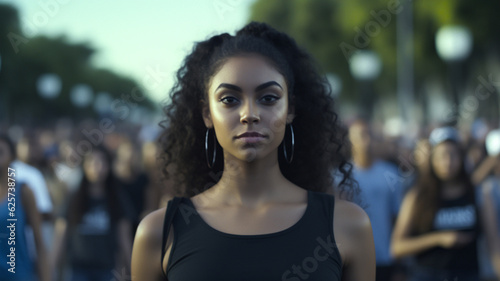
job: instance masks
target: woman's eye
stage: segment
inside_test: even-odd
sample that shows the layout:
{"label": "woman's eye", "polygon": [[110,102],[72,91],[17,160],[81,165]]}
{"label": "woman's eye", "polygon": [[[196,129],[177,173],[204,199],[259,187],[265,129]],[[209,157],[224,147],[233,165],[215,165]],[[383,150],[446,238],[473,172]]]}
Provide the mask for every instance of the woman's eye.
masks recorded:
{"label": "woman's eye", "polygon": [[266,103],[272,103],[278,100],[280,98],[275,96],[269,95],[262,97],[261,100]]}
{"label": "woman's eye", "polygon": [[237,99],[233,97],[229,96],[228,97],[224,97],[220,99],[221,102],[225,104],[233,104],[237,102]]}

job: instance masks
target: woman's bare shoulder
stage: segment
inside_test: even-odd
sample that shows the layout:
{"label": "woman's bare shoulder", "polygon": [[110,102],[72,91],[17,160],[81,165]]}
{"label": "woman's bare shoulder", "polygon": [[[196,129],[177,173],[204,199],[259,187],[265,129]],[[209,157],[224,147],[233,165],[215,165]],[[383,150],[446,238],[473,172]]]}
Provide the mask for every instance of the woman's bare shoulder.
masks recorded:
{"label": "woman's bare shoulder", "polygon": [[340,199],[335,199],[334,222],[334,232],[335,238],[344,266],[346,265],[353,264],[354,261],[359,260],[360,253],[360,249],[364,249],[367,251],[363,254],[370,255],[374,254],[374,249],[372,252],[373,244],[373,238],[372,229],[369,217],[361,207],[354,203]]}
{"label": "woman's bare shoulder", "polygon": [[161,245],[162,241],[163,221],[166,209],[165,208],[161,208],[147,215],[139,224],[134,241],[131,264],[132,281],[141,280],[162,280],[162,268],[160,265],[162,249]]}
{"label": "woman's bare shoulder", "polygon": [[342,199],[337,199],[336,197],[335,202],[334,220],[337,224],[341,224],[345,227],[350,227],[347,229],[356,228],[361,229],[365,228],[370,225],[370,221],[365,211],[358,205],[352,202],[347,201]]}
{"label": "woman's bare shoulder", "polygon": [[136,238],[148,240],[152,242],[161,242],[162,236],[163,227],[163,223],[165,216],[166,207],[164,207],[152,212],[143,218],[138,227],[136,234]]}

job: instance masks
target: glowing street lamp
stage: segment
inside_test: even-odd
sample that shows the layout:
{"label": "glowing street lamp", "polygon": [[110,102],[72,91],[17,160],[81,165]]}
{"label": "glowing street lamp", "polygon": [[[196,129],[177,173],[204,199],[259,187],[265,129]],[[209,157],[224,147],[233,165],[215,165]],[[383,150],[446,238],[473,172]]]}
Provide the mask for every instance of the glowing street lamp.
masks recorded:
{"label": "glowing street lamp", "polygon": [[349,63],[350,69],[352,74],[356,80],[364,81],[368,80],[369,81],[373,80],[378,77],[381,71],[381,67],[382,65],[379,56],[375,52],[371,51],[357,51],[351,58]]}
{"label": "glowing street lamp", "polygon": [[99,92],[96,96],[93,106],[94,110],[101,115],[104,115],[111,111],[111,105],[113,101],[110,94],[106,92]]}
{"label": "glowing street lamp", "polygon": [[382,66],[382,63],[379,57],[375,52],[371,51],[358,51],[352,55],[349,62],[350,71],[353,76],[361,86],[361,92],[360,94],[362,107],[369,119],[372,117],[373,103],[375,100],[373,88],[373,82],[380,74]]}
{"label": "glowing street lamp", "polygon": [[[468,57],[472,49],[473,40],[471,32],[466,27],[454,25],[446,26],[439,29],[435,37],[436,50],[440,58],[448,64],[449,72],[449,79],[451,83],[452,90],[451,92],[454,105],[456,109],[459,104],[459,95],[460,87],[459,85],[461,81],[459,64]],[[457,116],[454,116],[453,122],[456,122]]]}
{"label": "glowing street lamp", "polygon": [[460,26],[446,26],[439,29],[436,35],[436,48],[439,56],[446,62],[461,61],[468,57],[472,49],[472,41],[473,41],[471,32],[467,28]]}
{"label": "glowing street lamp", "polygon": [[45,99],[53,99],[57,97],[60,93],[62,86],[61,78],[56,74],[55,74],[49,73],[51,74],[44,74],[39,77],[37,81],[37,88],[39,95]]}
{"label": "glowing street lamp", "polygon": [[77,84],[71,89],[70,96],[71,101],[74,106],[81,108],[88,106],[92,101],[93,97],[93,92],[90,86],[85,84]]}

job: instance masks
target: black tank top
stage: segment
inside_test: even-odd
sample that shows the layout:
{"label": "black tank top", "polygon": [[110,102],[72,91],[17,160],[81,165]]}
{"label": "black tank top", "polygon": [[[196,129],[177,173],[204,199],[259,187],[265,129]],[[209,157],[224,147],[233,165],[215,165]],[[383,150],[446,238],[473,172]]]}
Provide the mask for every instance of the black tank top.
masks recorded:
{"label": "black tank top", "polygon": [[[457,231],[471,234],[477,237],[479,230],[479,221],[477,209],[473,201],[466,196],[452,200],[443,200],[436,213],[431,231]],[[417,264],[423,267],[441,270],[454,271],[464,271],[477,273],[478,269],[477,254],[477,241],[475,237],[470,243],[460,247],[450,248],[434,247],[419,254],[416,257]]]}
{"label": "black tank top", "polygon": [[[333,227],[334,196],[308,190],[308,201],[305,213],[294,225],[284,230],[274,233],[254,235],[239,235],[220,232],[207,224],[197,212],[190,199],[176,197],[168,203],[163,231],[163,247],[171,224],[174,228],[174,238],[168,263],[166,277],[170,281],[247,281],[265,281],[288,280],[293,281],[306,280],[310,281],[341,280],[342,267],[341,258],[335,243]],[[162,249],[162,266],[166,249]]]}

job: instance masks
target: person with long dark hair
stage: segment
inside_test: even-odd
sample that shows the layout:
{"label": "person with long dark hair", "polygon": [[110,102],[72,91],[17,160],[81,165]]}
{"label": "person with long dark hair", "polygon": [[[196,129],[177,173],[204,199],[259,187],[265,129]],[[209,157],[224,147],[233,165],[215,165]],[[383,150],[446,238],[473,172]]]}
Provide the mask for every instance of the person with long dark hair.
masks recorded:
{"label": "person with long dark hair", "polygon": [[[41,229],[41,215],[37,210],[35,198],[33,192],[27,184],[17,177],[18,171],[12,168],[12,164],[16,157],[16,152],[13,143],[7,135],[0,134],[0,217],[1,221],[0,234],[0,280],[19,281],[31,280],[50,281],[50,271],[48,266],[46,249],[42,238]],[[36,261],[31,261],[29,245],[25,233],[27,225],[31,226],[33,233],[35,249],[30,249],[36,251]]]}
{"label": "person with long dark hair", "polygon": [[[263,23],[251,22],[234,35],[225,33],[197,43],[177,74],[177,83],[172,90],[170,104],[165,107],[167,120],[163,125],[165,129],[160,140],[166,176],[174,180],[177,194],[166,207],[149,214],[140,224],[135,238],[132,259],[132,280],[184,280],[375,280],[375,257],[371,225],[365,212],[355,204],[341,199],[352,197],[351,168],[345,157],[339,152],[346,142],[339,125],[325,77],[319,74],[311,57],[295,43],[291,37]],[[343,176],[335,195],[327,194],[334,183],[330,172],[337,168]]]}
{"label": "person with long dark hair", "polygon": [[123,200],[127,206],[129,219],[132,224],[131,233],[131,237],[133,237],[144,211],[146,203],[146,196],[149,191],[150,185],[150,179],[141,166],[140,155],[140,151],[133,143],[133,142],[127,139],[120,143],[116,151],[116,155],[113,164],[113,171],[117,179],[117,184],[121,193]]}
{"label": "person with long dark hair", "polygon": [[[62,216],[56,220],[54,243],[53,265],[56,269],[60,266],[63,255],[67,254],[72,275],[72,280],[110,281],[114,276],[112,271],[119,266],[130,262],[132,237],[131,236],[131,224],[124,214],[124,207],[117,192],[116,182],[111,169],[112,158],[105,147],[95,147],[83,159],[84,176],[79,188],[69,198]],[[118,274],[122,274],[121,270],[117,270]]]}
{"label": "person with long dark hair", "polygon": [[475,201],[475,189],[465,169],[464,152],[460,145],[458,133],[453,127],[443,127],[433,130],[429,138],[431,146],[428,169],[419,172],[416,184],[406,195],[393,232],[391,248],[394,257],[415,256],[415,266],[410,274],[413,281],[454,280],[478,280],[477,243],[477,238],[479,227],[478,213]]}

